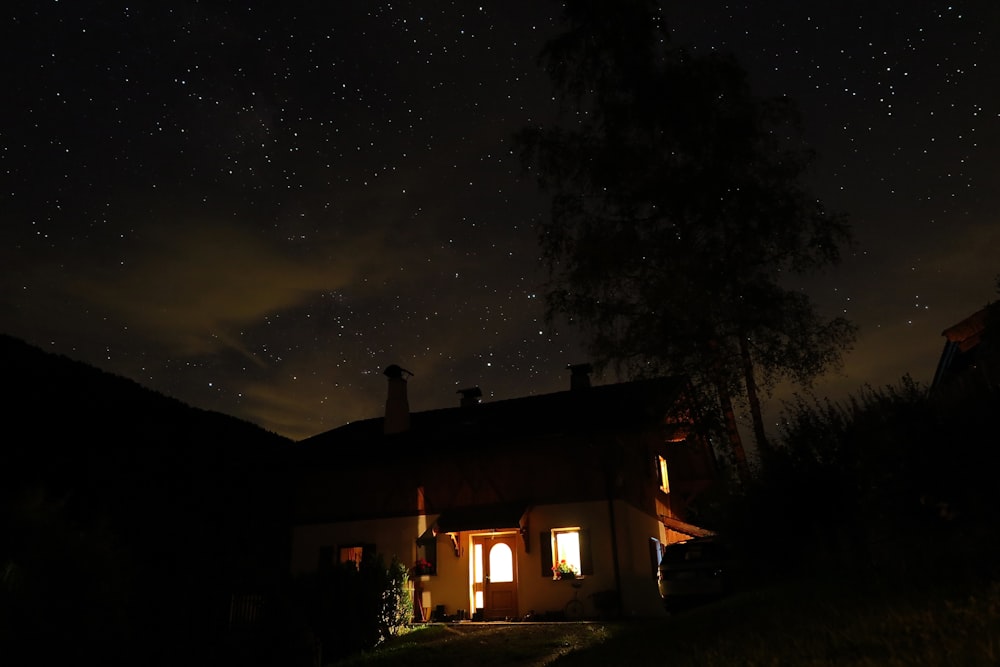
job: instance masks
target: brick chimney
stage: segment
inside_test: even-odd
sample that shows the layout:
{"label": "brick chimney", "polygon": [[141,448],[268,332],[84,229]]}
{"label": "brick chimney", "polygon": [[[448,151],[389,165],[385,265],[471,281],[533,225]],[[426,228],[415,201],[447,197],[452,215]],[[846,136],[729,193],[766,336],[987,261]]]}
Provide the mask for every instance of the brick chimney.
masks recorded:
{"label": "brick chimney", "polygon": [[589,388],[591,386],[590,377],[593,368],[590,363],[584,363],[582,364],[570,364],[565,367],[571,371],[571,390],[577,390]]}
{"label": "brick chimney", "polygon": [[407,393],[407,382],[404,375],[413,375],[413,373],[394,364],[387,367],[384,372],[388,379],[388,391],[386,403],[384,425],[384,433],[388,435],[405,432],[410,429],[410,414]]}
{"label": "brick chimney", "polygon": [[460,407],[468,407],[477,405],[481,403],[482,391],[477,385],[476,387],[461,389],[456,392],[462,395],[460,402]]}

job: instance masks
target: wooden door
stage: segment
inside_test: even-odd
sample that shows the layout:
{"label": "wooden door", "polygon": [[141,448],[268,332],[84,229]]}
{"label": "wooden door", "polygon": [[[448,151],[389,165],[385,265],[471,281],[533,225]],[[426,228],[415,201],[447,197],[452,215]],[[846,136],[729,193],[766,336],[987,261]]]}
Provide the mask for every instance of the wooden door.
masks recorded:
{"label": "wooden door", "polygon": [[483,617],[487,620],[515,619],[518,615],[517,606],[517,581],[516,536],[512,535],[474,537],[474,545],[481,545],[481,549],[475,549],[475,553],[481,554],[483,605]]}

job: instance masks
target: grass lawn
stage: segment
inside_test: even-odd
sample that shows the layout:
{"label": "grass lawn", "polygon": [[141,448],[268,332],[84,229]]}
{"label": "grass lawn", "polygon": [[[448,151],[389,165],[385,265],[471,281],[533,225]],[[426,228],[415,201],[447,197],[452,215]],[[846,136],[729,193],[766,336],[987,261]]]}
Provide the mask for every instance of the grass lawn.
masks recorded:
{"label": "grass lawn", "polygon": [[663,664],[672,667],[697,667],[785,665],[831,666],[941,666],[970,667],[1000,664],[1000,582],[947,587],[892,587],[877,583],[799,581],[734,596],[723,602],[666,618],[614,622],[572,623],[449,624],[418,626],[369,653],[340,662],[336,665],[457,667],[530,666],[629,666]]}

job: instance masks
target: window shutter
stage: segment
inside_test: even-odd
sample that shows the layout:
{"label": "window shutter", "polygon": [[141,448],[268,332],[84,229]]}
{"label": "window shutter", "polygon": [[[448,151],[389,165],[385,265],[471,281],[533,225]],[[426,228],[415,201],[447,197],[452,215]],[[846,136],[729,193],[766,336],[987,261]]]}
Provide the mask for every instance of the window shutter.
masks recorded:
{"label": "window shutter", "polygon": [[541,573],[543,577],[553,578],[552,568],[553,564],[551,534],[547,531],[542,531],[539,535],[539,543],[541,566]]}
{"label": "window shutter", "polygon": [[581,568],[581,575],[592,575],[594,572],[593,568],[592,555],[590,540],[590,531],[587,529],[581,529],[579,533]]}
{"label": "window shutter", "polygon": [[321,546],[319,550],[318,561],[318,571],[323,572],[329,571],[333,567],[334,561],[334,548],[331,546]]}
{"label": "window shutter", "polygon": [[424,558],[436,569],[437,561],[436,545],[437,546],[436,540],[426,542],[423,548],[424,550]]}

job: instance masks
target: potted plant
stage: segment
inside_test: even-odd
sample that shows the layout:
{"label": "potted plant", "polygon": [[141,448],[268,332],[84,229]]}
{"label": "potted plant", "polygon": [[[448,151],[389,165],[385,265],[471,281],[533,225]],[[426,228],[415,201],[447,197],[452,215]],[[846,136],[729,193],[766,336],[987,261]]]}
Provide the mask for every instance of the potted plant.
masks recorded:
{"label": "potted plant", "polygon": [[573,566],[568,563],[565,559],[561,560],[552,567],[553,577],[555,580],[568,579],[575,579],[578,573]]}
{"label": "potted plant", "polygon": [[424,559],[417,559],[412,569],[414,576],[429,575],[433,573],[433,565],[428,561]]}

